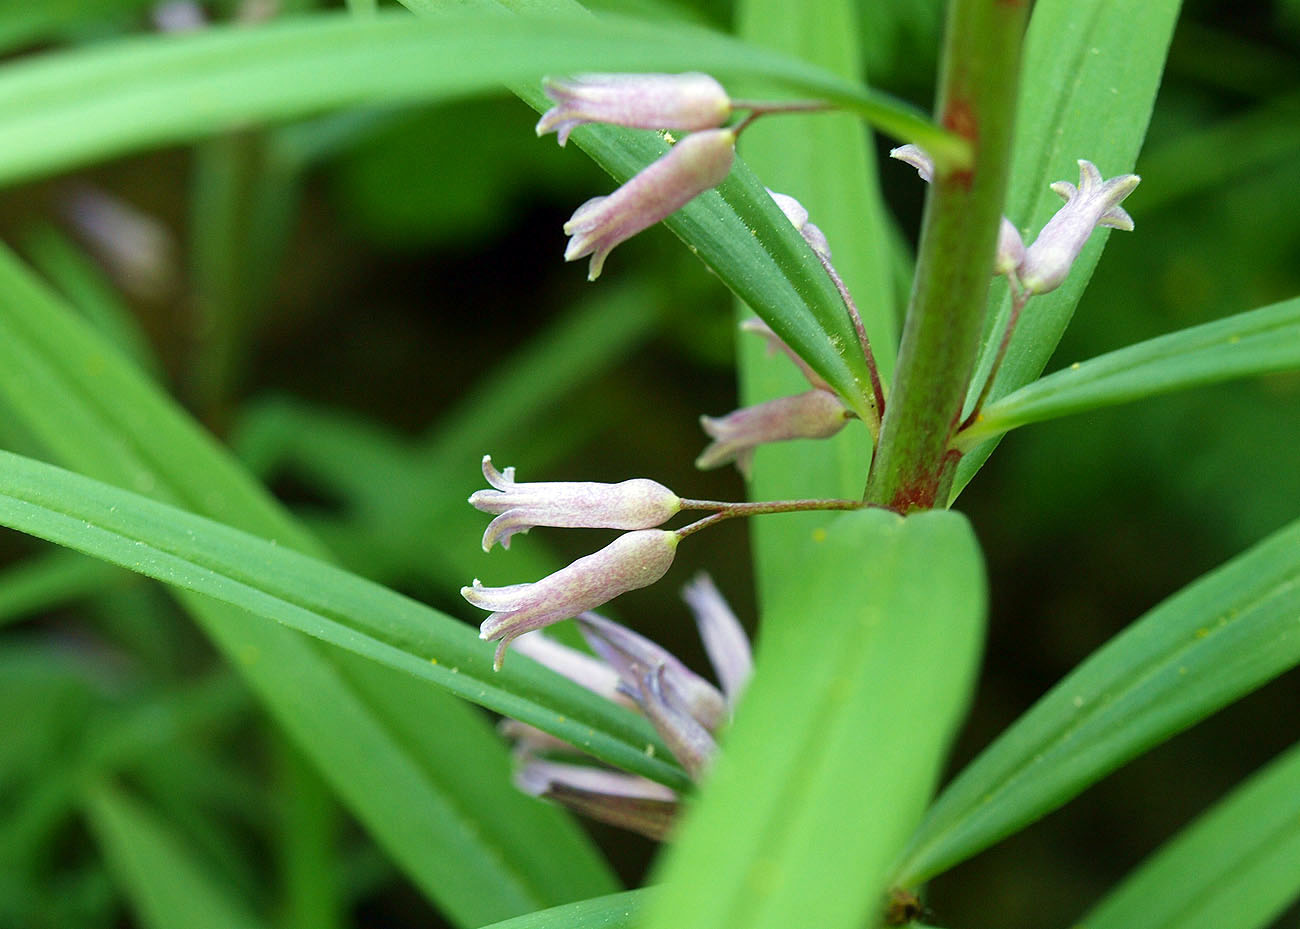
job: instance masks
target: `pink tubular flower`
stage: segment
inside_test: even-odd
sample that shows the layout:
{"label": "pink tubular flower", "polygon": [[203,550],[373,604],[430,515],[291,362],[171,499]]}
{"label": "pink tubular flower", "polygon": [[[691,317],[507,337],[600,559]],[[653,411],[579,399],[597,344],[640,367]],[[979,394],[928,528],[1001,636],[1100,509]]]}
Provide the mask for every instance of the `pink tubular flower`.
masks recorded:
{"label": "pink tubular flower", "polygon": [[678,74],[585,74],[566,79],[544,78],[543,85],[546,93],[557,105],[546,112],[536,126],[538,136],[555,130],[560,146],[564,146],[572,129],[589,122],[601,122],[634,128],[695,131],[720,127],[732,114],[732,104],[724,89],[713,77],[700,73]]}
{"label": "pink tubular flower", "polygon": [[1096,166],[1089,161],[1080,159],[1078,163],[1080,170],[1079,187],[1064,181],[1054,183],[1051,188],[1067,202],[1047,223],[1027,251],[1018,271],[1020,282],[1028,293],[1039,294],[1053,290],[1063,281],[1094,229],[1101,226],[1130,231],[1134,228],[1132,218],[1119,204],[1139,185],[1140,177],[1132,174],[1123,175],[1104,181]]}
{"label": "pink tubular flower", "polygon": [[827,238],[820,228],[809,221],[809,211],[794,197],[768,189],[767,192],[817,255],[828,263],[832,256]]}
{"label": "pink tubular flower", "polygon": [[588,278],[593,281],[599,277],[606,257],[614,247],[676,211],[699,194],[720,184],[727,176],[734,160],[735,133],[726,128],[693,133],[674,145],[668,153],[644,169],[609,196],[592,198],[578,208],[564,227],[564,232],[571,237],[565,252],[565,261],[573,261],[591,254]]}
{"label": "pink tubular flower", "polygon": [[721,418],[700,416],[701,427],[714,440],[694,462],[698,468],[706,470],[734,462],[743,475],[748,477],[754,450],[760,444],[802,438],[827,438],[838,433],[853,415],[836,395],[825,390],[814,389],[801,394],[779,398],[754,406],[739,409]]}
{"label": "pink tubular flower", "polygon": [[648,586],[663,577],[672,563],[679,538],[676,533],[664,530],[648,529],[626,533],[599,551],[578,559],[566,567],[536,582],[493,588],[483,587],[479,580],[461,590],[462,596],[473,605],[493,612],[480,626],[480,638],[486,641],[501,640],[494,658],[494,668],[500,669],[508,643],[523,633],[572,617],[601,605],[628,591]]}
{"label": "pink tubular flower", "polygon": [[535,526],[586,528],[645,529],[660,525],[681,510],[681,499],[662,484],[646,479],[635,479],[614,484],[590,482],[549,482],[517,483],[513,466],[500,473],[492,464],[490,456],[483,456],[482,467],[484,476],[493,489],[476,491],[468,502],[482,512],[497,514],[483,535],[482,548],[488,552],[497,540],[507,550],[513,533],[526,533]]}

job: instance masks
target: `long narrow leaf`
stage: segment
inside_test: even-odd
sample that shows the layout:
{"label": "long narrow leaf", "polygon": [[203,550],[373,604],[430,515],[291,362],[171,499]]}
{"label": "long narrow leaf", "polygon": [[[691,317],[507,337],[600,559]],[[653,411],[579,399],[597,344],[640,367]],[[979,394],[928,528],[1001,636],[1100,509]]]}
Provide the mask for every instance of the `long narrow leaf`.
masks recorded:
{"label": "long narrow leaf", "polygon": [[784,621],[768,625],[749,690],[706,788],[663,868],[664,884],[646,919],[647,929],[786,929],[793,926],[852,929],[875,923],[884,896],[888,865],[920,817],[942,765],[947,744],[963,714],[979,658],[984,610],[984,588],[979,549],[965,519],[951,512],[928,513],[904,519],[881,510],[865,510],[830,519],[812,543],[817,560],[768,612],[788,614]]}
{"label": "long narrow leaf", "polygon": [[950,138],[907,105],[796,60],[755,49],[713,32],[606,17],[525,18],[458,14],[440,15],[435,23],[397,12],[364,18],[325,14],[293,18],[255,28],[213,27],[192,35],[142,37],[10,64],[0,78],[0,181],[12,182],[135,149],[191,139],[244,123],[298,117],[345,105],[412,102],[493,91],[503,82],[537,78],[551,71],[708,69],[720,75],[759,78],[768,88],[826,99],[851,109],[903,136],[916,135],[948,154],[954,150]]}
{"label": "long narrow leaf", "polygon": [[1261,770],[1162,848],[1078,923],[1088,929],[1263,929],[1300,893],[1300,766],[1300,746],[1296,746]]}
{"label": "long narrow leaf", "polygon": [[[613,889],[608,869],[567,819],[517,793],[507,781],[505,748],[480,739],[478,763],[496,765],[492,803],[475,808],[447,795],[438,771],[427,767],[332,666],[327,653],[292,631],[201,595],[182,592],[179,598],[352,811],[414,882],[458,924],[471,925]],[[11,414],[63,461],[113,483],[173,501],[296,549],[315,552],[320,549],[217,444],[32,278],[8,252],[0,248],[0,394]],[[436,688],[426,688],[404,711],[425,721],[438,718],[447,732],[470,727],[486,734],[489,725]],[[507,837],[525,821],[555,854],[538,857],[534,844],[518,845]],[[426,726],[419,738],[439,738],[439,730]]]}
{"label": "long narrow leaf", "polygon": [[943,791],[912,840],[898,867],[900,882],[917,885],[1050,812],[1144,750],[1181,731],[1300,662],[1297,618],[1300,614],[1300,525],[1298,521],[1181,591],[1144,616],[1073,671],[995,741]]}
{"label": "long narrow leaf", "polygon": [[0,452],[0,523],[121,566],[172,585],[217,599],[431,682],[457,696],[544,729],[613,764],[682,788],[687,783],[679,768],[661,758],[671,756],[643,719],[562,679],[521,656],[514,656],[503,672],[492,671],[492,646],[479,640],[472,628],[389,590],[317,560],[212,521],[31,459]]}
{"label": "long narrow leaf", "polygon": [[1238,377],[1300,369],[1300,298],[1269,306],[1156,338],[1069,367],[1030,384],[986,407],[976,424],[964,433],[961,439],[973,443],[1027,424]]}

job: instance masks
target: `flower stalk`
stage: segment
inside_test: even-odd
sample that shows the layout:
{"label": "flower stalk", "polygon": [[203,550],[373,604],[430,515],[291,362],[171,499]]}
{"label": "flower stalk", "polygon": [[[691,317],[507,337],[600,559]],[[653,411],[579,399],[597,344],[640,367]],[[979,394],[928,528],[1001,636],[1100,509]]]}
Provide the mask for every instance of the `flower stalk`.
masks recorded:
{"label": "flower stalk", "polygon": [[944,505],[958,456],[951,448],[951,439],[960,424],[962,405],[975,362],[1007,184],[1021,45],[1028,4],[995,0],[956,0],[949,9],[937,112],[941,126],[970,141],[975,159],[969,171],[938,165],[923,220],[916,279],[904,328],[895,378],[864,499],[904,513]]}

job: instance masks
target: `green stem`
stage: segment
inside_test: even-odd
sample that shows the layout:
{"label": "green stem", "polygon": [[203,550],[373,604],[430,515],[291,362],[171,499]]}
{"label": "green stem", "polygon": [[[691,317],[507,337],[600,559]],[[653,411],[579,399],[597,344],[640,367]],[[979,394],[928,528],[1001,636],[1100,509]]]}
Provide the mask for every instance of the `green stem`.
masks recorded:
{"label": "green stem", "polygon": [[896,375],[864,500],[904,513],[943,504],[958,456],[950,447],[975,362],[991,277],[999,223],[1007,184],[1021,42],[1028,10],[1025,0],[953,0],[948,16],[937,113],[940,125],[970,141],[975,155],[970,171],[952,170],[938,164],[924,216],[915,280],[904,329]]}
{"label": "green stem", "polygon": [[866,504],[858,500],[835,499],[810,499],[775,501],[745,502],[736,503],[716,501],[681,499],[683,510],[715,510],[710,514],[675,531],[680,539],[727,519],[760,515],[821,510],[855,510],[863,508]]}

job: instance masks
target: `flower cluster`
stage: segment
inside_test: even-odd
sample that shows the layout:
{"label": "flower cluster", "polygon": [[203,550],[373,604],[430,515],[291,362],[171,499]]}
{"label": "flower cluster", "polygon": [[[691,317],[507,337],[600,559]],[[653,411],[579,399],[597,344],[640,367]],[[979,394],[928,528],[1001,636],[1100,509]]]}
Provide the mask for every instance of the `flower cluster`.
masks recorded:
{"label": "flower cluster", "polygon": [[675,144],[668,153],[638,173],[610,196],[592,198],[577,209],[563,229],[571,238],[564,255],[567,262],[591,255],[589,281],[600,276],[606,257],[614,247],[676,211],[698,195],[720,184],[730,171],[734,159],[736,132],[722,127],[733,113],[733,104],[723,87],[709,75],[691,73],[683,74],[585,74],[566,80],[546,79],[543,89],[556,104],[537,123],[538,136],[554,130],[561,146],[565,145],[572,129],[593,121],[634,128],[678,130],[693,133]]}
{"label": "flower cluster", "polygon": [[514,480],[514,467],[498,472],[487,455],[482,462],[483,474],[493,489],[475,492],[468,501],[480,511],[496,514],[482,538],[485,552],[497,541],[508,548],[510,536],[539,526],[631,529],[605,547],[536,582],[492,588],[484,587],[477,578],[460,592],[470,604],[492,612],[480,627],[480,637],[487,641],[500,640],[493,666],[500,668],[508,644],[518,636],[593,609],[626,592],[647,586],[661,579],[671,565],[680,536],[676,532],[654,529],[682,509],[682,500],[661,484],[643,479],[607,484],[588,482],[519,483]]}
{"label": "flower cluster", "polygon": [[[647,718],[694,780],[703,776],[716,752],[716,733],[727,723],[753,668],[748,636],[710,579],[701,574],[681,592],[695,615],[701,637],[721,688],[698,676],[665,649],[629,629],[591,612],[578,617],[579,629],[598,658],[563,645],[538,632],[522,636],[515,645],[520,651],[604,698],[635,708]],[[666,837],[678,811],[679,797],[673,790],[643,777],[586,763],[578,749],[524,724],[508,719],[502,727],[514,740],[520,765],[515,781],[524,791],[559,802],[584,815],[658,839]]]}

